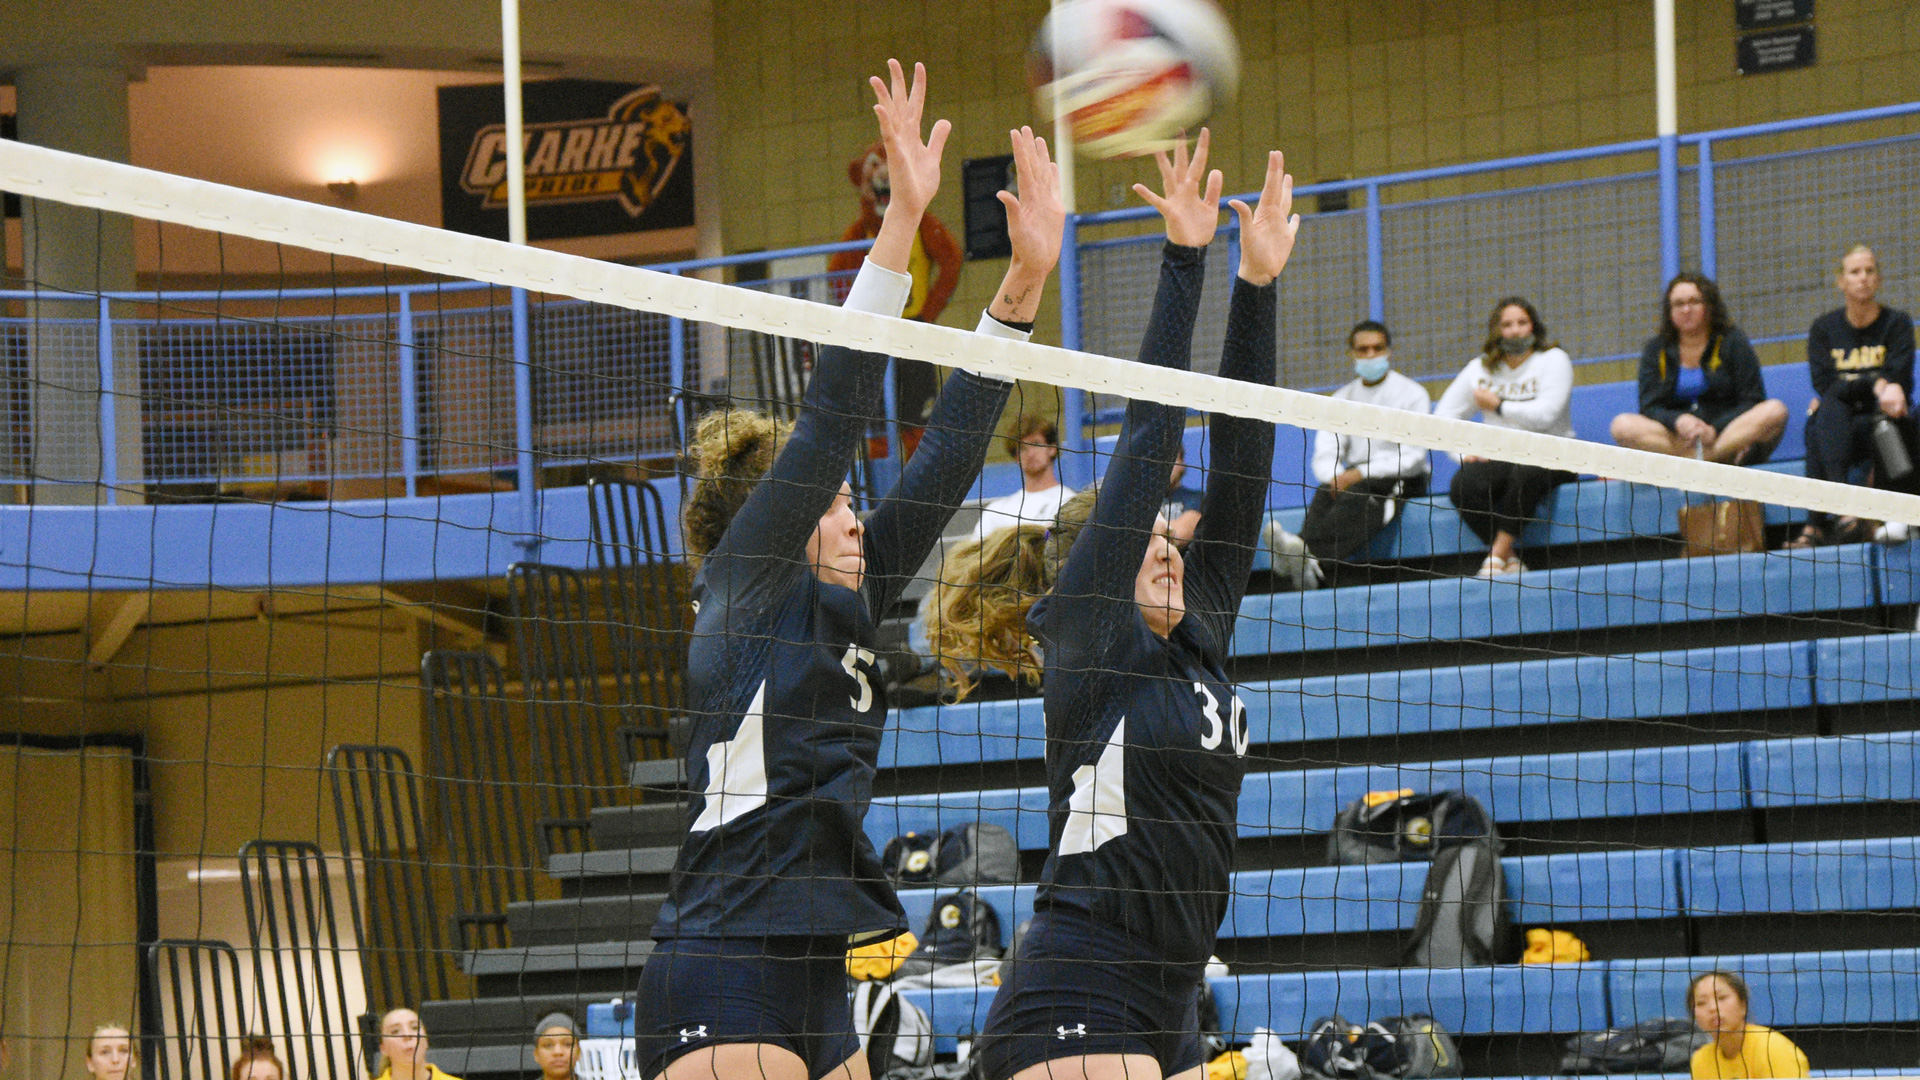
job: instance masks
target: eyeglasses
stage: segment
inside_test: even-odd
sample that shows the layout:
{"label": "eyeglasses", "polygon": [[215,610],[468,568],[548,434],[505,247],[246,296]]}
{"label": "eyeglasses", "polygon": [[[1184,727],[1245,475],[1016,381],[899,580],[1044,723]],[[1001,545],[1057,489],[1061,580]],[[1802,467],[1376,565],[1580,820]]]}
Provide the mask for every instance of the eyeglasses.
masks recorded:
{"label": "eyeglasses", "polygon": [[1703,298],[1695,297],[1690,298],[1683,298],[1670,301],[1670,308],[1676,310],[1686,308],[1704,306],[1705,302]]}

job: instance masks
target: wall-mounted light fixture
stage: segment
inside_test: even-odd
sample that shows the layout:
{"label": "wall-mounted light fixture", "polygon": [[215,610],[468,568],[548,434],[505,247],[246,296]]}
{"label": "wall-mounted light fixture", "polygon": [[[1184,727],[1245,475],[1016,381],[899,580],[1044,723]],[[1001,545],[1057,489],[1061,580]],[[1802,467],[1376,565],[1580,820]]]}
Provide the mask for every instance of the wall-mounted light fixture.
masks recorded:
{"label": "wall-mounted light fixture", "polygon": [[343,199],[352,199],[357,195],[358,187],[357,181],[353,179],[344,179],[328,182],[326,186],[328,190],[336,196]]}

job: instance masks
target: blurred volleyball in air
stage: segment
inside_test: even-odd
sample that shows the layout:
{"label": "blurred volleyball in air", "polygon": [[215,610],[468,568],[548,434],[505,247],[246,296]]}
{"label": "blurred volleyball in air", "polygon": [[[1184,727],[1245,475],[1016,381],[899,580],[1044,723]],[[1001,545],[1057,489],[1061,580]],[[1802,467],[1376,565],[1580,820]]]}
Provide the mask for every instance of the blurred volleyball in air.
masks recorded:
{"label": "blurred volleyball in air", "polygon": [[1037,106],[1044,120],[1068,119],[1077,151],[1092,158],[1133,157],[1169,147],[1183,132],[1195,129],[1217,107],[1233,100],[1239,77],[1239,50],[1230,24],[1212,0],[1062,0],[1041,24],[1029,60]]}

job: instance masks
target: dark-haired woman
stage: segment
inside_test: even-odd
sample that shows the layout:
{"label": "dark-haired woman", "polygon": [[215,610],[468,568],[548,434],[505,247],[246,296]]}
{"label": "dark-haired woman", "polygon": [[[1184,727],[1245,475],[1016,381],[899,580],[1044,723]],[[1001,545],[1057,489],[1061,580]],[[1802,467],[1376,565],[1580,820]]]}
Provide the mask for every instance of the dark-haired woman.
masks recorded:
{"label": "dark-haired woman", "polygon": [[1767,397],[1758,357],[1744,333],[1733,324],[1713,280],[1693,271],[1676,274],[1666,290],[1660,331],[1644,345],[1638,373],[1640,412],[1617,415],[1610,430],[1618,445],[1679,456],[1696,456],[1719,463],[1750,465],[1763,463],[1781,440],[1788,418],[1785,404]]}
{"label": "dark-haired woman", "polygon": [[[1486,424],[1574,438],[1570,407],[1573,372],[1569,355],[1551,341],[1545,323],[1531,303],[1518,296],[1501,299],[1491,313],[1481,354],[1467,364],[1436,404],[1434,414],[1466,420],[1478,412]],[[1451,484],[1450,496],[1466,525],[1491,549],[1475,577],[1486,578],[1515,575],[1527,570],[1517,552],[1517,540],[1540,503],[1554,488],[1575,478],[1574,473],[1542,466],[1495,461],[1472,455],[1460,457],[1461,465]]]}
{"label": "dark-haired woman", "polygon": [[[1185,425],[1184,408],[1134,400],[1103,483],[1069,501],[1050,529],[1022,524],[954,555],[959,571],[931,605],[930,637],[964,689],[972,662],[1020,675],[1043,663],[1050,844],[1031,925],[986,1020],[975,1054],[989,1080],[1196,1078],[1205,1065],[1195,1012],[1203,974],[1226,908],[1248,734],[1245,712],[1223,668],[1261,525],[1274,442],[1273,425],[1217,413],[1210,420],[1211,468],[1200,521],[1184,554],[1159,512]],[[1142,363],[1186,369],[1209,243],[1217,227],[1220,174],[1205,172],[1209,136],[1203,131],[1190,164],[1182,143],[1171,161],[1160,157],[1165,196],[1135,187],[1166,218],[1167,240],[1155,303],[1140,352]],[[1257,213],[1236,200],[1242,242],[1219,373],[1225,377],[1270,386],[1275,375],[1275,284],[1298,231],[1283,159],[1273,153]]]}
{"label": "dark-haired woman", "polygon": [[[1875,461],[1873,429],[1885,418],[1905,441],[1910,459],[1920,450],[1912,409],[1916,334],[1909,314],[1878,302],[1881,273],[1873,250],[1857,244],[1842,258],[1834,282],[1846,301],[1843,306],[1818,317],[1810,328],[1806,347],[1810,379],[1816,397],[1806,430],[1806,476],[1817,479],[1848,483],[1855,467]],[[1801,547],[1866,539],[1861,521],[1850,517],[1834,521],[1826,512],[1810,511],[1804,531],[1788,546]],[[1911,492],[1920,487],[1920,469],[1899,483],[1892,480],[1876,467],[1873,482],[1879,487]],[[1887,543],[1907,540],[1911,523],[1887,522],[1873,538]]]}
{"label": "dark-haired woman", "polygon": [[[906,930],[902,908],[863,829],[886,711],[885,688],[873,670],[876,622],[929,552],[977,476],[1011,385],[964,372],[949,377],[917,453],[894,489],[864,521],[854,515],[845,478],[881,400],[886,357],[830,346],[821,351],[797,421],[791,428],[739,411],[704,417],[692,452],[702,474],[685,511],[685,546],[698,567],[691,590],[696,616],[689,652],[689,823],[640,985],[635,1051],[641,1077],[867,1080],[869,1069],[856,1041],[845,974],[847,949],[889,940]],[[891,63],[891,83],[872,80],[892,181],[892,205],[846,305],[897,316],[906,301],[911,244],[921,216],[938,187],[945,120],[921,143],[924,70],[908,88],[899,64]],[[981,330],[1023,338],[1058,253],[1064,214],[1045,144],[1024,130],[1011,135],[1021,195],[1004,194],[1014,256]]]}
{"label": "dark-haired woman", "polygon": [[1749,1078],[1803,1078],[1809,1076],[1809,1063],[1804,1053],[1782,1033],[1747,1020],[1751,994],[1742,977],[1727,971],[1712,971],[1693,978],[1688,988],[1687,1003],[1697,1026],[1712,1036],[1712,1041],[1694,1052],[1689,1066],[1693,1080],[1745,1080]]}

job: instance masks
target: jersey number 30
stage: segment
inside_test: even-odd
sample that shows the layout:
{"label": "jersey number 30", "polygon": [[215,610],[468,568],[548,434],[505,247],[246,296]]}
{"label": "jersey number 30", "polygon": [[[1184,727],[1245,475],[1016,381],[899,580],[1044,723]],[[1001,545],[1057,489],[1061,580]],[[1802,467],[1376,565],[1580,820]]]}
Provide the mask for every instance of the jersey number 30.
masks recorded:
{"label": "jersey number 30", "polygon": [[1203,749],[1212,750],[1220,747],[1226,731],[1230,726],[1233,748],[1236,756],[1244,756],[1249,748],[1250,734],[1244,703],[1236,693],[1231,699],[1230,720],[1224,722],[1220,714],[1218,700],[1207,686],[1197,681],[1193,686],[1201,698],[1203,714],[1209,725],[1208,729],[1200,736]]}

